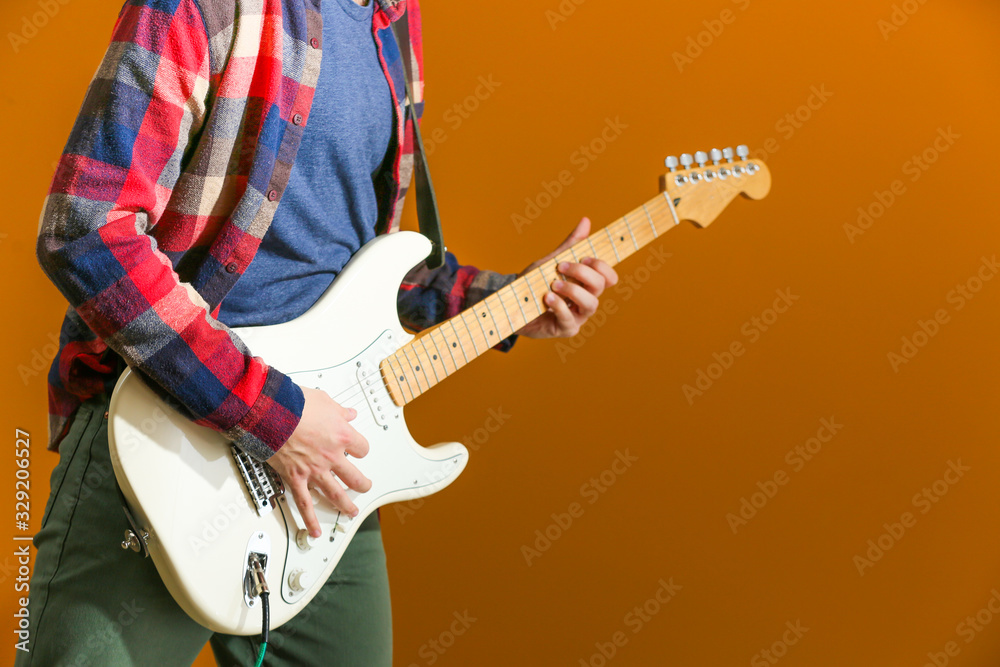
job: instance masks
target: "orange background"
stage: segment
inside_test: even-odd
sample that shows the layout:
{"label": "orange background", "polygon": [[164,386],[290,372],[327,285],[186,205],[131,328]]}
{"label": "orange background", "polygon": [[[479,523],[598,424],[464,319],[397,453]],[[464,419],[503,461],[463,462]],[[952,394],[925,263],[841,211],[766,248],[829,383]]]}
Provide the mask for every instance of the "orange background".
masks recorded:
{"label": "orange background", "polygon": [[[608,665],[771,665],[759,652],[776,644],[782,665],[924,665],[929,653],[958,666],[995,665],[1000,658],[1000,620],[982,611],[979,631],[959,625],[985,608],[1000,584],[1000,452],[997,446],[999,280],[987,281],[960,310],[954,291],[1000,250],[995,184],[1000,98],[1000,7],[986,0],[897,2],[899,29],[883,34],[895,10],[892,0],[806,3],[783,0],[618,3],[598,0],[562,0],[566,21],[549,24],[560,3],[466,3],[426,1],[424,11],[427,94],[424,132],[444,131],[431,159],[449,247],[467,264],[516,272],[560,242],[583,214],[601,226],[655,195],[665,155],[738,143],[768,148],[774,188],[764,201],[737,200],[708,230],[683,225],[657,244],[670,258],[632,293],[610,291],[616,312],[565,348],[551,341],[521,340],[510,354],[492,353],[407,411],[415,436],[424,443],[479,437],[481,444],[460,480],[405,517],[391,507],[382,512],[393,594],[396,665],[419,665],[602,664],[597,645],[624,638]],[[120,3],[71,0],[17,54],[6,37],[37,9],[36,0],[6,0],[0,9],[5,201],[0,240],[4,285],[4,428],[32,433],[33,523],[37,530],[55,455],[45,452],[45,378],[18,375],[57,330],[65,303],[37,266],[33,252],[40,203],[88,83],[105,48]],[[566,168],[575,178],[536,221],[517,230],[511,218]],[[746,351],[690,404],[682,391],[736,340]],[[584,512],[528,565],[522,550],[575,501]],[[727,518],[780,470],[787,480],[734,535]],[[598,136],[609,117],[628,126],[582,173],[572,154]],[[786,454],[815,435],[825,417],[844,427],[800,470]],[[911,359],[894,369],[888,357],[942,308],[947,318]],[[914,518],[881,558],[859,573],[856,561],[906,511]],[[627,615],[671,579],[681,590],[637,631]],[[603,494],[584,495],[581,486],[610,467],[619,449],[637,459]],[[459,126],[447,112],[490,76],[500,84]],[[748,334],[782,288],[800,298],[753,342]],[[913,497],[943,478],[951,460],[969,468],[934,504]],[[465,610],[477,620],[441,655],[429,646]],[[848,238],[861,206],[876,213],[897,179],[901,193],[861,235]],[[13,454],[1,458],[0,507],[13,508]],[[12,574],[4,571],[0,610],[11,656]],[[701,52],[680,70],[673,57],[707,28]],[[618,267],[622,277],[642,278],[646,252]],[[787,623],[809,629],[794,645],[781,647]],[[912,157],[925,153],[937,160],[914,181]],[[959,137],[935,155],[934,139],[949,128]],[[812,88],[828,90],[829,99],[808,109]],[[491,408],[509,416],[487,435]]]}

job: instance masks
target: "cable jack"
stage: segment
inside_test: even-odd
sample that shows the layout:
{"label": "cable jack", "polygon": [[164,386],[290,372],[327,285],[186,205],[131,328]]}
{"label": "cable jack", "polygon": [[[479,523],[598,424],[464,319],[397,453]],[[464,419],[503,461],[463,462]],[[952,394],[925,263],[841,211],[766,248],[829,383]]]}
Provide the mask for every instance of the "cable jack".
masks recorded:
{"label": "cable jack", "polygon": [[255,667],[262,667],[269,637],[269,589],[265,579],[263,563],[258,553],[251,553],[248,562],[251,585],[251,597],[260,597],[262,602],[262,641]]}

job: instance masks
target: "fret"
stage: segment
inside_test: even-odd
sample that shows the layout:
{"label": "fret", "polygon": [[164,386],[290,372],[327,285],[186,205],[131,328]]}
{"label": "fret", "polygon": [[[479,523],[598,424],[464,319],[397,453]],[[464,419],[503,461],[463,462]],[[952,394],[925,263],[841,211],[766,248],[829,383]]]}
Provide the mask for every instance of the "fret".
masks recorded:
{"label": "fret", "polygon": [[[454,356],[448,345],[448,342],[444,335],[441,327],[437,326],[430,330],[427,335],[431,337],[431,341],[441,360],[444,368],[446,377],[450,375],[459,369],[458,365],[455,361]],[[442,355],[440,351],[441,347],[434,338],[436,334],[441,340],[445,348],[450,354],[446,356]],[[451,369],[445,361],[450,358],[451,360]]]}
{"label": "fret", "polygon": [[620,257],[613,238],[610,233],[609,227],[605,227],[604,230],[607,234],[616,258],[616,259],[620,264],[622,258]]}
{"label": "fret", "polygon": [[[482,335],[482,351],[489,349],[488,339],[486,338],[485,331],[480,323],[476,313],[470,308],[469,310],[464,312],[470,313],[472,317],[477,323],[478,330]],[[477,355],[481,354],[480,348],[476,343],[476,329],[468,325],[467,318],[463,312],[463,321],[470,332],[474,347]]]}
{"label": "fret", "polygon": [[501,290],[499,292],[505,292],[509,290],[513,294],[515,303],[517,304],[519,309],[521,313],[523,323],[522,327],[530,321],[525,313],[523,308],[521,305],[521,300],[517,294],[516,290],[513,288],[515,281],[509,285]]}
{"label": "fret", "polygon": [[595,259],[602,259],[599,254],[594,247],[593,243],[591,239],[593,235],[585,240],[589,245]]}
{"label": "fret", "polygon": [[[416,364],[411,363],[416,374],[417,383],[421,393],[427,390],[435,384],[430,381],[430,377],[426,372],[427,363],[422,361],[420,357],[419,350],[413,345],[409,346]],[[425,387],[420,387],[420,374],[422,374],[426,385]]]}
{"label": "fret", "polygon": [[[477,314],[477,319],[480,323],[483,329],[486,340],[487,347],[491,347],[496,344],[491,338],[493,335],[498,334],[498,328],[492,312],[488,305],[481,301],[476,307],[482,306],[483,310]],[[489,328],[489,322],[493,321],[493,328]],[[488,321],[486,315],[489,315],[489,321]]]}
{"label": "fret", "polygon": [[415,365],[412,361],[409,354],[407,354],[411,346],[407,345],[400,349],[410,370],[410,374],[403,373],[408,380],[412,375],[413,381],[416,385],[417,391],[413,392],[415,396],[424,392],[425,388],[421,384],[418,372],[415,368],[419,368],[419,359]]}
{"label": "fret", "polygon": [[[465,364],[469,363],[468,357],[465,351],[464,345],[461,340],[459,333],[455,326],[454,321],[457,318],[450,318],[448,322],[455,334],[455,342],[457,342],[465,360]],[[451,346],[454,348],[454,345]]]}
{"label": "fret", "polygon": [[[387,366],[393,378],[393,382],[396,383],[400,390],[400,394],[403,401],[407,402],[415,398],[415,394],[413,393],[398,361],[398,356],[399,352],[387,357]],[[406,394],[410,394],[408,399]]]}
{"label": "fret", "polygon": [[534,292],[532,288],[530,283],[530,279],[525,279],[525,285],[527,286],[539,314],[543,313],[544,311],[539,304],[537,297]]}
{"label": "fret", "polygon": [[665,190],[662,194],[667,204],[667,206],[675,222],[675,226],[681,224],[668,193]]}
{"label": "fret", "polygon": [[424,350],[426,357],[426,363],[430,366],[435,377],[435,384],[439,383],[441,378],[439,376],[433,362],[434,362],[439,355],[432,355],[427,348],[426,343],[427,334],[418,338]]}
{"label": "fret", "polygon": [[511,334],[519,327],[516,327],[511,319],[506,307],[503,302],[502,293],[499,291],[493,295],[499,302],[507,320],[510,327]]}
{"label": "fret", "polygon": [[628,231],[636,250],[639,250],[640,247],[636,240],[635,236],[630,225],[627,220],[627,216],[623,216],[622,219]]}
{"label": "fret", "polygon": [[646,204],[642,204],[642,208],[645,213],[647,218],[648,218],[653,235],[654,239],[658,237],[656,229],[655,223],[647,208]]}

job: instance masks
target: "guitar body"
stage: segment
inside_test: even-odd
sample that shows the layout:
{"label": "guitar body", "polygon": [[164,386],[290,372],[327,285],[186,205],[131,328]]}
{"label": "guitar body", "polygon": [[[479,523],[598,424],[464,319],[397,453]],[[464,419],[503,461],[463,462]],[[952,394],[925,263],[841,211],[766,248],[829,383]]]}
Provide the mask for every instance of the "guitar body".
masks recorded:
{"label": "guitar body", "polygon": [[303,386],[321,388],[343,406],[356,408],[359,414],[351,423],[370,443],[370,454],[353,462],[374,484],[366,494],[347,490],[361,512],[353,519],[340,513],[318,493],[312,492],[323,533],[317,540],[305,540],[305,525],[290,495],[277,492],[268,511],[259,511],[228,440],[216,431],[196,425],[158,398],[142,380],[126,369],[115,387],[109,410],[109,442],[115,474],[138,528],[147,532],[146,547],[170,593],[192,618],[213,631],[244,636],[261,632],[261,602],[244,593],[248,556],[253,553],[264,555],[266,579],[270,588],[270,624],[273,629],[288,621],[309,602],[332,573],[361,522],[381,505],[430,495],[446,486],[462,472],[469,456],[464,445],[448,442],[428,448],[419,447],[409,433],[400,407],[394,404],[380,378],[379,362],[413,338],[400,327],[396,307],[398,287],[406,271],[429,254],[430,241],[416,232],[398,232],[369,241],[354,257],[311,310],[292,321],[277,325],[233,329],[253,352]]}

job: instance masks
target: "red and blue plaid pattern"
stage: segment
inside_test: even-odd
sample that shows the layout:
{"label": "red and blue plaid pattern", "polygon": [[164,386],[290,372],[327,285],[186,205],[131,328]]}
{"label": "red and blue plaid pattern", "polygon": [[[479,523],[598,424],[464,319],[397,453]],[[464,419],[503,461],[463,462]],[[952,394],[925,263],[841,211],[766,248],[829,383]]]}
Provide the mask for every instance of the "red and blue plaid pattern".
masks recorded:
{"label": "red and blue plaid pattern", "polygon": [[[80,402],[113,388],[119,356],[159,394],[199,424],[213,428],[259,459],[266,459],[286,441],[302,417],[303,391],[280,371],[256,357],[230,329],[216,320],[219,304],[254,257],[286,186],[314,95],[322,51],[322,23],[317,0],[128,0],[118,17],[106,55],[90,85],[43,206],[37,248],[38,262],[70,303],[61,331],[60,348],[49,372],[49,449],[57,449]],[[389,25],[407,9],[417,113],[422,113],[422,59],[418,0],[378,0],[373,28],[395,103],[396,132],[389,148],[395,155],[392,178],[376,182],[380,233],[396,231],[412,169],[412,125],[403,119],[403,64]],[[419,330],[455,313],[510,281],[514,277],[458,265],[451,255],[445,267],[432,271],[421,265],[409,274],[400,292],[401,320]]]}

